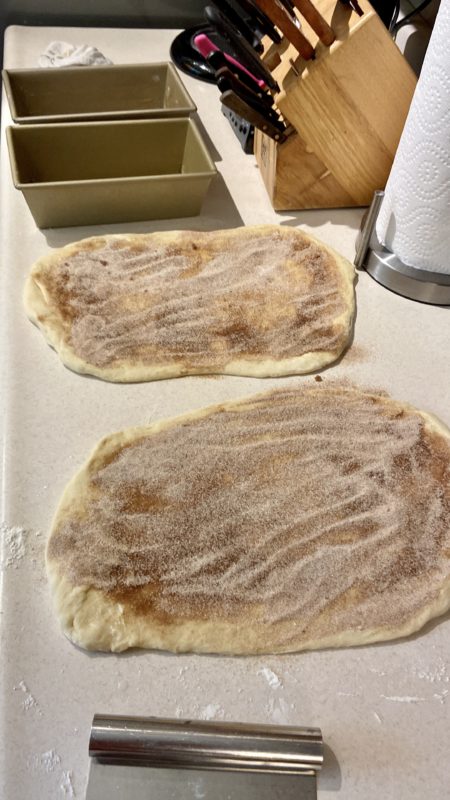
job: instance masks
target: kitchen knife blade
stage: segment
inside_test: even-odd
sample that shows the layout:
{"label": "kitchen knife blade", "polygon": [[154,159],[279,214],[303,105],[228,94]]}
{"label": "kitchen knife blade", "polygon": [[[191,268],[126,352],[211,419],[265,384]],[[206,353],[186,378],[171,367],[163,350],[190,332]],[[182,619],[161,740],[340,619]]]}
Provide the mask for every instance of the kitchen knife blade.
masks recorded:
{"label": "kitchen knife blade", "polygon": [[223,116],[229,121],[231,128],[241,145],[243,152],[247,154],[254,154],[254,126],[244,119],[235,114],[233,111],[222,104],[221,109]]}
{"label": "kitchen knife blade", "polygon": [[285,36],[294,46],[300,55],[306,60],[312,59],[315,56],[314,49],[307,39],[297,27],[286,9],[277,4],[275,0],[257,0],[258,6],[269,16],[272,21],[282,32]]}
{"label": "kitchen knife blade", "polygon": [[230,89],[221,94],[220,99],[223,105],[229,108],[237,114],[278,142],[283,142],[286,137],[284,124],[280,122],[276,123],[268,117],[266,113],[262,114],[259,109],[254,107],[242,99],[240,96]]}
{"label": "kitchen knife blade", "polygon": [[[258,53],[263,52],[264,48],[260,40],[254,30],[251,29],[245,21],[226,0],[212,0],[214,6],[220,10],[228,19],[233,26],[237,28],[247,41],[255,50]],[[205,7],[205,14],[206,18],[209,22],[208,11],[208,7]]]}
{"label": "kitchen knife blade", "polygon": [[336,38],[334,32],[320,13],[315,7],[311,0],[293,0],[295,6],[311,27],[319,37],[320,41],[327,46],[331,45]]}
{"label": "kitchen knife blade", "polygon": [[264,81],[269,87],[275,91],[279,91],[279,86],[269,71],[255,52],[240,33],[233,27],[219,10],[209,6],[207,7],[211,9],[210,20],[214,20],[214,26],[232,48],[238,60],[249,71],[257,77]]}

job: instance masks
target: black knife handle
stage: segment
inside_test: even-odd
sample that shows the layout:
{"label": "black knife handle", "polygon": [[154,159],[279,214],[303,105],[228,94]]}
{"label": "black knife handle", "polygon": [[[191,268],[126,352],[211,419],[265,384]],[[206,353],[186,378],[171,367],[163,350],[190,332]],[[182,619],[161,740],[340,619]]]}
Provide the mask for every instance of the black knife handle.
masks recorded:
{"label": "black knife handle", "polygon": [[243,70],[236,65],[229,62],[222,51],[212,51],[207,57],[208,64],[213,68],[215,72],[223,68],[229,68],[239,79],[243,83],[251,89],[254,90],[259,88],[257,82]]}
{"label": "black knife handle", "polygon": [[273,108],[274,100],[271,94],[254,84],[253,86],[249,86],[242,81],[240,79],[233,71],[232,65],[220,68],[215,74],[216,82],[220,78],[225,78],[229,80],[233,83],[236,82],[239,88],[246,92],[258,102],[269,109]]}
{"label": "black knife handle", "polygon": [[[234,9],[228,2],[227,0],[212,0],[214,6],[215,6],[227,17],[230,22],[244,37],[251,46],[259,53],[263,52],[264,48],[256,33],[252,30],[246,22]],[[209,11],[207,6],[205,12],[206,19],[209,21]]]}
{"label": "black knife handle", "polygon": [[231,90],[227,90],[220,97],[222,104],[229,108],[237,114],[278,142],[284,141],[286,137],[284,132],[285,128],[283,124],[276,125],[269,120],[257,110],[254,109]]}
{"label": "black knife handle", "polygon": [[250,24],[254,27],[259,29],[263,34],[268,35],[274,44],[279,44],[282,42],[282,38],[269,18],[266,14],[254,4],[253,0],[235,0],[235,1],[247,15],[250,20]]}
{"label": "black knife handle", "polygon": [[222,94],[229,90],[233,91],[252,107],[260,112],[263,116],[267,116],[275,125],[281,121],[278,114],[274,109],[262,102],[260,97],[249,89],[230,73],[227,75],[219,71],[216,76],[217,84]]}
{"label": "black knife handle", "polygon": [[232,47],[238,60],[257,77],[261,79],[271,88],[275,91],[279,91],[279,86],[269,71],[255,52],[240,33],[233,27],[219,10],[211,6],[207,6],[210,11],[210,20],[214,25],[220,34]]}

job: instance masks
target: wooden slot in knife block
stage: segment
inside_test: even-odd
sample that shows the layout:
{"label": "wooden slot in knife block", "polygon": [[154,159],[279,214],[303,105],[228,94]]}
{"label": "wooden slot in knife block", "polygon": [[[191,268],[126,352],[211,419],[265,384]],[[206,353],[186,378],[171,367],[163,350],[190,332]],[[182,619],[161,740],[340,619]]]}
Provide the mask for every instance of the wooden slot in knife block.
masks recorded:
{"label": "wooden slot in knife block", "polygon": [[316,58],[312,61],[304,61],[293,47],[285,42],[277,47],[268,44],[264,58],[267,64],[282,58],[273,73],[281,88],[274,101],[286,120],[295,130],[281,145],[258,130],[255,134],[255,155],[274,210],[360,206],[369,205],[375,190],[384,188],[404,125],[416,83],[416,77],[378,16],[366,0],[359,0],[365,15],[361,17],[338,0],[316,0],[315,5],[336,33],[336,41],[329,47],[325,47],[303,19],[302,30],[316,48]]}

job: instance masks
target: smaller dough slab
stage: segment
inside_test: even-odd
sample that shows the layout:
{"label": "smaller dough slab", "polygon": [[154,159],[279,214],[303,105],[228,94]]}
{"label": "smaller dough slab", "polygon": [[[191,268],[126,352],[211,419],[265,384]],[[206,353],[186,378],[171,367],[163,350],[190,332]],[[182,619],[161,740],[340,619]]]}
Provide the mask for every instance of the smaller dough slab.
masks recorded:
{"label": "smaller dough slab", "polygon": [[332,363],[341,355],[350,340],[354,311],[354,266],[330,248],[302,231],[270,225],[207,232],[165,232],[148,234],[99,236],[73,243],[37,261],[27,281],[24,298],[26,311],[69,368],[107,380],[120,382],[147,381],[190,374],[223,373],[262,377],[311,372]]}
{"label": "smaller dough slab", "polygon": [[47,568],[58,617],[66,634],[76,643],[88,649],[120,651],[132,647],[239,654],[272,653],[361,644],[408,635],[450,607],[450,432],[433,417],[381,394],[348,387],[315,383],[313,387],[281,390],[204,409],[141,428],[129,429],[104,438],[66,489],[55,518],[47,549]]}

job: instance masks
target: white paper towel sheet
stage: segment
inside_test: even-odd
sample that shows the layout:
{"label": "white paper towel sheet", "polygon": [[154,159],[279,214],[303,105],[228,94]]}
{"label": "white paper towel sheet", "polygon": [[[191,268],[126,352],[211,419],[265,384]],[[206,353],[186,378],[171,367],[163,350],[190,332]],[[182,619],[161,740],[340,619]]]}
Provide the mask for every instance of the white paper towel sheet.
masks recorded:
{"label": "white paper towel sheet", "polygon": [[441,4],[429,44],[420,76],[387,184],[376,227],[379,240],[409,266],[450,275],[450,0],[441,0]]}

